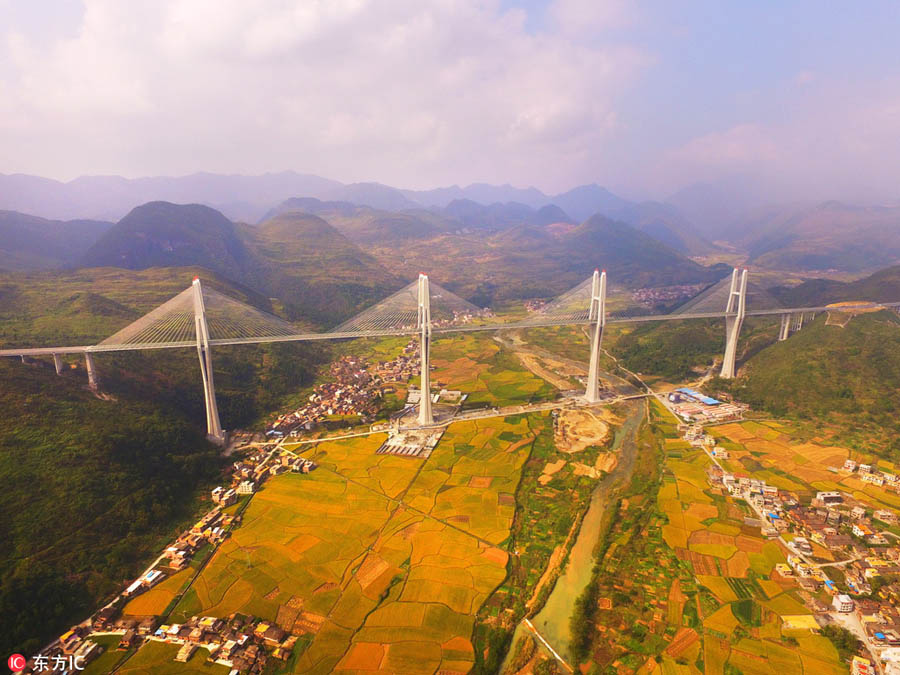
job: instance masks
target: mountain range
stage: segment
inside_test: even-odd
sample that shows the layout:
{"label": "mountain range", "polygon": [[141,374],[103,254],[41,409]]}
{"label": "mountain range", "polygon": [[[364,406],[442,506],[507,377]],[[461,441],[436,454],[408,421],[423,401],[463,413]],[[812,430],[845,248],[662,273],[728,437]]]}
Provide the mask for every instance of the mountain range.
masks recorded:
{"label": "mountain range", "polygon": [[402,285],[402,280],[389,273],[374,259],[362,251],[328,223],[313,215],[294,213],[276,216],[257,226],[236,224],[214,209],[198,204],[178,205],[166,202],[150,202],[134,209],[99,237],[78,261],[78,266],[87,268],[114,267],[136,270],[163,267],[200,266],[230,280],[258,290],[283,302],[285,315],[292,320],[302,318],[318,323],[328,323],[347,317],[371,302],[385,296]]}
{"label": "mountain range", "polygon": [[[762,191],[724,183],[691,186],[662,201],[629,201],[594,183],[549,196],[537,189],[480,183],[427,190],[404,190],[374,182],[345,184],[310,174],[285,172],[251,176],[200,173],[187,176],[130,179],[114,176],[81,177],[65,183],[21,174],[0,176],[0,220],[0,270],[63,268],[98,263],[132,265],[123,255],[137,256],[143,265],[154,265],[155,256],[169,264],[211,264],[213,269],[231,268],[241,279],[269,289],[280,287],[289,264],[281,263],[278,283],[271,276],[269,265],[258,266],[247,223],[260,223],[285,212],[298,211],[319,217],[381,265],[370,277],[385,280],[385,274],[406,277],[412,268],[434,269],[456,255],[491,261],[494,266],[469,276],[470,285],[485,284],[481,298],[495,297],[496,274],[517,263],[552,271],[569,253],[566,235],[596,215],[631,227],[616,234],[640,232],[678,254],[700,260],[749,264],[760,269],[791,271],[794,275],[859,274],[900,262],[900,206],[858,206],[836,202],[766,205]],[[132,209],[153,202],[190,203],[214,209],[223,219],[218,246],[202,251],[212,259],[195,258],[188,243],[203,219],[178,234],[177,247],[166,250],[171,231],[148,232],[144,243],[133,241],[127,252],[115,252],[114,236],[124,236]],[[676,283],[660,274],[644,274],[647,256],[619,269],[627,283]],[[293,277],[320,277],[316,290],[303,286],[304,295],[324,298],[321,275],[307,269]],[[99,252],[86,253],[118,221],[125,220]],[[649,245],[633,239],[618,250],[629,251]],[[588,253],[595,259],[616,246],[606,241],[604,247]],[[453,277],[468,268],[455,260]],[[555,276],[542,270],[537,281]],[[408,247],[428,244],[428,252]],[[362,251],[353,251],[352,256],[362,260]],[[534,264],[542,254],[548,259]]]}
{"label": "mountain range", "polygon": [[556,195],[548,195],[535,188],[520,189],[508,185],[496,186],[481,183],[422,191],[404,190],[373,182],[347,184],[313,175],[287,171],[253,176],[200,173],[179,177],[153,177],[130,179],[117,176],[87,176],[64,182],[24,174],[0,175],[0,208],[57,219],[79,219],[118,220],[138,205],[153,201],[202,204],[216,208],[235,221],[256,222],[278,204],[290,198],[313,198],[325,201],[345,202],[391,212],[411,210],[446,209],[454,202],[468,201],[486,206],[514,204],[536,210],[553,205],[578,223],[598,213],[636,225],[641,229],[667,231],[667,243],[688,254],[706,254],[709,246],[688,221],[672,207],[666,209],[627,200],[598,185],[584,185]]}
{"label": "mountain range", "polygon": [[115,223],[105,221],[83,220],[59,221],[42,218],[12,211],[0,211],[0,269],[17,270],[72,267],[91,245],[96,240]]}

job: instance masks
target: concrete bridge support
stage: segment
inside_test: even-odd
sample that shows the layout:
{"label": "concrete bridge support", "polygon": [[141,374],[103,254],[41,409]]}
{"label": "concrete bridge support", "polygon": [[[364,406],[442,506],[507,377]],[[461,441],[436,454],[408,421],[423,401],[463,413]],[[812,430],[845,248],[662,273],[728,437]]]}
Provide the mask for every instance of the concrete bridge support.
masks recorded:
{"label": "concrete bridge support", "polygon": [[418,317],[417,321],[420,332],[421,394],[419,406],[418,423],[423,426],[430,425],[434,422],[431,398],[430,375],[430,353],[431,333],[430,294],[428,277],[420,273],[418,281]]}
{"label": "concrete bridge support", "polygon": [[62,360],[59,354],[54,353],[53,356],[54,364],[57,376],[61,374],[63,369],[63,365]]}
{"label": "concrete bridge support", "polygon": [[92,353],[88,352],[85,352],[85,361],[88,379],[89,388],[95,392],[99,391],[99,382]]}
{"label": "concrete bridge support", "polygon": [[193,281],[193,291],[196,343],[201,369],[201,374],[203,382],[207,423],[207,438],[212,442],[218,445],[225,445],[225,434],[221,426],[215,395],[209,336],[201,285],[199,278],[195,277]]}
{"label": "concrete bridge support", "polygon": [[779,334],[778,341],[782,341],[786,340],[789,336],[791,320],[791,314],[781,314],[781,324]]}
{"label": "concrete bridge support", "polygon": [[794,323],[793,325],[792,332],[796,332],[802,329],[803,324],[804,320],[804,314],[801,312],[794,315],[792,315],[794,319]]}
{"label": "concrete bridge support", "polygon": [[605,305],[607,284],[606,271],[600,272],[595,270],[592,280],[590,312],[589,317],[593,324],[591,336],[591,350],[587,384],[585,398],[590,403],[595,403],[600,400],[599,391],[599,368],[600,350],[606,319]]}
{"label": "concrete bridge support", "polygon": [[740,332],[746,313],[746,292],[748,271],[744,269],[740,275],[736,267],[733,272],[726,310],[726,345],[720,377],[730,379],[735,376],[736,351]]}

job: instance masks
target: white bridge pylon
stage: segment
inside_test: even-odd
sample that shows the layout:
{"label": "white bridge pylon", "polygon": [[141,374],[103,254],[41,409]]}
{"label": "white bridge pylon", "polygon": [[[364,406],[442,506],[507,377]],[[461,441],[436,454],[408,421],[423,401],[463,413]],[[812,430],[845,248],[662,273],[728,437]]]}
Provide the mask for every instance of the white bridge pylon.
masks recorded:
{"label": "white bridge pylon", "polygon": [[736,352],[739,335],[746,313],[746,296],[748,271],[746,267],[739,276],[739,270],[735,268],[732,275],[730,289],[726,306],[725,316],[726,320],[726,346],[720,376],[726,379],[731,379],[735,377]]}
{"label": "white bridge pylon", "polygon": [[195,277],[192,284],[196,343],[202,376],[207,422],[207,438],[216,444],[223,445],[225,441],[225,435],[222,429],[216,401],[214,385],[211,352],[209,342],[209,332],[203,295],[200,279]]}
{"label": "white bridge pylon", "polygon": [[[200,361],[209,437],[219,444],[226,438],[219,419],[214,390],[211,348],[221,346],[389,336],[418,336],[421,346],[424,402],[419,408],[419,421],[424,425],[434,423],[430,395],[430,349],[432,333],[471,331],[492,331],[543,326],[591,325],[591,353],[585,399],[595,403],[599,397],[599,356],[605,324],[614,323],[726,318],[726,345],[721,374],[724,379],[734,377],[737,344],[744,316],[782,317],[780,340],[801,327],[804,319],[812,320],[817,313],[835,310],[833,306],[747,309],[747,270],[733,270],[725,311],[691,311],[652,315],[641,313],[606,312],[606,273],[597,273],[549,304],[532,318],[512,323],[456,322],[457,318],[479,311],[475,306],[420,275],[414,282],[330,332],[300,332],[302,328],[212,289],[202,287],[199,280],[174,297],[101,342],[87,346],[17,347],[0,349],[0,357],[28,358],[52,356],[58,375],[64,370],[62,355],[84,355],[90,389],[100,388],[95,358],[98,353],[196,347]],[[900,309],[900,302],[862,301],[842,304],[838,311]]]}
{"label": "white bridge pylon", "polygon": [[429,280],[426,275],[420,274],[418,280],[418,297],[417,328],[419,332],[420,346],[421,379],[420,386],[421,393],[419,407],[418,421],[421,426],[428,426],[434,423],[431,397],[430,374],[431,314]]}
{"label": "white bridge pylon", "polygon": [[606,308],[607,284],[607,276],[606,271],[595,270],[592,276],[546,305],[541,311],[541,316],[554,323],[589,323],[591,349],[585,397],[589,403],[600,402],[599,388],[600,382],[600,353],[604,329],[608,319]]}
{"label": "white bridge pylon", "polygon": [[605,270],[600,274],[596,269],[592,277],[590,310],[589,317],[592,323],[591,328],[591,349],[585,399],[590,403],[595,403],[600,400],[599,389],[600,351],[603,333],[606,322],[606,301],[607,279]]}

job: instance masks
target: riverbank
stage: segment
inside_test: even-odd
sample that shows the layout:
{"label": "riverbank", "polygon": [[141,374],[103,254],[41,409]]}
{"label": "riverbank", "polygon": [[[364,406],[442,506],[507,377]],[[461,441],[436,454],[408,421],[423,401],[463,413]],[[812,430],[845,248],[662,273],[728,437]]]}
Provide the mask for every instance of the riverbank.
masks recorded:
{"label": "riverbank", "polygon": [[[590,502],[569,555],[563,572],[557,579],[546,601],[538,613],[530,619],[532,626],[555,652],[565,658],[569,651],[570,638],[570,619],[576,601],[591,580],[595,551],[599,543],[605,513],[615,500],[615,493],[631,477],[637,452],[637,433],[645,417],[645,404],[641,402],[628,403],[630,409],[623,424],[616,430],[611,450],[618,453],[619,460],[615,469],[598,482],[592,493]],[[532,634],[532,630],[523,620],[516,628],[512,638],[511,646],[500,672],[506,668],[513,657],[514,648],[520,638]]]}

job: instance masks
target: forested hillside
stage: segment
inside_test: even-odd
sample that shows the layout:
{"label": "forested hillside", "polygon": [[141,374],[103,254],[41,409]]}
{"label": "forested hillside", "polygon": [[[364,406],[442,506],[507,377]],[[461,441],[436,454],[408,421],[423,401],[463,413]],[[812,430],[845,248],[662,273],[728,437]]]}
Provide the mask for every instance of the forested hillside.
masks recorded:
{"label": "forested hillside", "polygon": [[0,538],[4,543],[0,556],[0,648],[3,652],[30,651],[69,622],[80,618],[128,576],[135,574],[167,536],[194,514],[197,491],[213,481],[220,463],[218,450],[206,443],[202,427],[159,400],[140,400],[122,395],[115,401],[101,401],[85,390],[80,379],[56,376],[50,368],[30,367],[4,359],[0,361],[0,403],[5,419],[0,428],[0,480],[4,486]]}
{"label": "forested hillside", "polygon": [[882,312],[853,317],[845,326],[829,324],[826,315],[821,315],[785,341],[773,344],[749,359],[732,387],[735,395],[752,406],[780,415],[843,420],[850,424],[879,426],[899,439],[900,427],[897,416],[900,406],[900,321],[894,313]]}
{"label": "forested hillside", "polygon": [[[87,391],[83,359],[66,356],[63,376],[56,375],[49,357],[28,362],[0,358],[0,480],[4,486],[4,498],[0,504],[0,579],[0,650],[29,652],[73,621],[85,618],[107,594],[138,572],[196,513],[199,498],[219,475],[220,451],[206,443],[204,410],[197,354],[192,348],[150,352],[103,353],[95,356],[105,401]],[[268,299],[197,270],[180,268],[143,271],[103,270],[33,274],[24,279],[6,275],[0,283],[0,344],[94,344],[183,289],[194,272],[200,272],[208,286],[269,311]],[[310,382],[318,366],[329,359],[327,344],[285,344],[221,347],[212,354],[222,424],[230,430],[254,423]]]}

